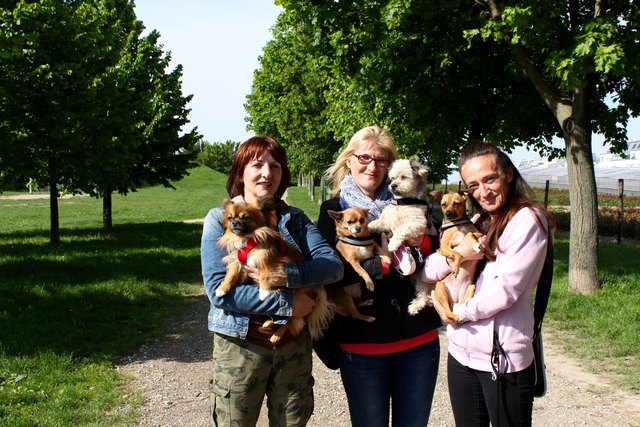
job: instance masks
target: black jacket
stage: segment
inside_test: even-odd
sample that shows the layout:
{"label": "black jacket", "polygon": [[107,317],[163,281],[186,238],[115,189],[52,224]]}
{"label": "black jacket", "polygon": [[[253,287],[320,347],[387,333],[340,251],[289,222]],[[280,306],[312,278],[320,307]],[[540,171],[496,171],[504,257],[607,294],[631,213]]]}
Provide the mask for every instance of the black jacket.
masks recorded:
{"label": "black jacket", "polygon": [[[363,267],[369,272],[376,286],[373,293],[367,291],[363,281],[347,262],[345,265],[344,278],[339,282],[328,286],[346,286],[357,282],[361,283],[363,295],[367,295],[373,299],[373,305],[358,308],[363,314],[375,316],[376,320],[372,323],[337,315],[326,336],[326,340],[334,340],[341,343],[389,343],[418,336],[441,326],[440,318],[433,307],[427,307],[414,316],[407,314],[407,307],[415,296],[414,288],[409,278],[398,275],[393,267],[388,275],[382,276],[381,260],[377,256],[362,263]],[[338,197],[322,202],[317,225],[319,230],[328,243],[335,247],[336,239],[335,221],[328,215],[327,210],[342,211]],[[437,239],[433,238],[432,247],[436,247]],[[318,355],[322,357],[316,347]],[[323,360],[328,365],[327,361]]]}

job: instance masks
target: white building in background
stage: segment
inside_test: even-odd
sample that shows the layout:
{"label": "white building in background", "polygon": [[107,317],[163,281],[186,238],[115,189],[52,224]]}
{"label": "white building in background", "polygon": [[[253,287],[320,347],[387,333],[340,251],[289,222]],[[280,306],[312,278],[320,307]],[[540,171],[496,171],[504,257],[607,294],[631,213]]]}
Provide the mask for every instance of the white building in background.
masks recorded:
{"label": "white building in background", "polygon": [[629,143],[628,158],[631,159],[636,159],[640,160],[640,141],[633,141]]}
{"label": "white building in background", "polygon": [[628,148],[625,152],[625,159],[619,154],[615,154],[608,152],[602,154],[598,156],[594,156],[594,159],[597,159],[595,163],[603,162],[607,162],[629,160],[640,160],[640,141],[630,141],[628,144]]}
{"label": "white building in background", "polygon": [[[629,149],[625,152],[626,158],[616,154],[606,153],[594,157],[594,167],[596,178],[596,184],[600,193],[618,194],[618,180],[623,179],[624,195],[640,196],[640,141],[632,141],[628,143]],[[516,167],[531,186],[536,187],[545,187],[547,179],[551,188],[568,189],[568,173],[565,159],[554,159],[553,161],[539,160],[528,160],[517,162]]]}

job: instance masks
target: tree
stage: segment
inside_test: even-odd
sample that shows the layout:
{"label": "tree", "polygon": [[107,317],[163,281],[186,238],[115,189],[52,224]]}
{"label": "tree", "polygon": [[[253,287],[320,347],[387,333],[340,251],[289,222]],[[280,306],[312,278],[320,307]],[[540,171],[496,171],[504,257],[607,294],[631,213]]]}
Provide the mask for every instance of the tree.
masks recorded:
{"label": "tree", "polygon": [[[597,192],[593,162],[591,136],[593,131],[602,133],[615,151],[620,152],[627,147],[626,127],[629,117],[640,114],[640,94],[637,89],[640,82],[640,61],[637,54],[639,39],[640,8],[631,1],[606,1],[503,2],[487,0],[484,24],[468,32],[470,40],[479,34],[483,39],[505,44],[556,120],[565,143],[569,181],[569,195],[572,209],[570,239],[569,287],[573,290],[587,294],[595,292],[599,287],[597,264]],[[610,98],[614,107],[607,105]]]}
{"label": "tree", "polygon": [[[360,125],[376,123],[390,128],[398,143],[401,156],[416,155],[430,166],[433,181],[443,179],[449,174],[449,165],[466,141],[486,137],[496,130],[495,114],[511,114],[509,123],[517,137],[512,140],[502,139],[506,148],[511,149],[526,140],[546,150],[543,140],[554,135],[543,126],[551,122],[551,117],[541,105],[537,108],[532,100],[538,96],[528,83],[511,77],[506,82],[499,70],[504,60],[497,63],[485,60],[481,67],[465,48],[467,44],[462,31],[476,19],[477,11],[461,9],[456,2],[444,1],[331,2],[283,1],[285,13],[304,22],[298,27],[311,29],[314,49],[313,55],[324,59],[330,66],[329,87],[324,91],[327,101],[326,124],[340,140],[347,140]],[[518,98],[521,102],[509,107],[502,107],[498,100],[504,97]],[[494,59],[501,59],[495,48],[486,53]]]}
{"label": "tree", "polygon": [[202,152],[198,153],[198,161],[199,163],[223,174],[228,174],[230,173],[234,155],[240,145],[240,142],[236,142],[229,140],[223,143],[205,144],[203,148]]}
{"label": "tree", "polygon": [[3,159],[1,166],[6,174],[23,177],[32,177],[50,187],[51,227],[50,236],[52,244],[59,242],[59,228],[57,202],[60,188],[76,191],[80,176],[85,176],[90,152],[86,150],[86,143],[91,137],[86,124],[102,116],[96,84],[107,67],[112,66],[117,60],[127,23],[133,22],[133,4],[124,0],[109,0],[90,2],[69,2],[61,0],[44,0],[38,3],[23,1],[3,2],[1,6],[0,46],[9,47],[3,50],[1,101],[2,120],[0,133],[9,137],[3,140]]}
{"label": "tree", "polygon": [[[588,293],[598,288],[596,222],[597,210],[590,137],[592,130],[602,133],[615,150],[622,150],[626,144],[624,129],[629,116],[639,113],[637,38],[638,9],[632,2],[578,1],[510,1],[500,9],[498,2],[466,0],[454,1],[398,0],[330,1],[280,0],[286,14],[303,22],[298,24],[315,34],[316,57],[324,57],[331,65],[332,78],[327,94],[327,127],[342,136],[350,124],[365,116],[391,128],[403,154],[418,153],[440,177],[465,143],[474,139],[485,139],[500,145],[508,151],[519,145],[526,145],[549,157],[565,154],[552,147],[552,138],[557,135],[565,139],[570,172],[572,216],[570,278],[570,288]],[[606,105],[609,98],[615,102],[613,108]]]}
{"label": "tree", "polygon": [[[113,191],[125,195],[143,185],[162,185],[173,189],[171,182],[181,179],[194,164],[197,152],[193,147],[202,139],[196,129],[180,134],[187,123],[190,110],[186,108],[193,96],[183,96],[181,89],[182,66],[178,65],[173,71],[166,73],[171,57],[158,46],[159,32],[153,31],[145,37],[140,36],[143,27],[137,25],[135,31],[130,34],[118,64],[113,70],[115,84],[104,87],[117,95],[112,110],[108,110],[108,119],[99,123],[105,128],[100,134],[106,142],[95,149],[105,155],[94,156],[98,164],[92,170],[96,172],[84,188],[90,194],[103,198],[103,226],[111,227],[111,196]],[[113,98],[105,93],[105,99]]]}
{"label": "tree", "polygon": [[276,138],[285,146],[292,171],[315,175],[321,174],[332,160],[335,153],[342,143],[335,140],[332,130],[327,127],[326,116],[327,103],[323,95],[329,79],[327,66],[323,64],[323,58],[315,58],[315,51],[308,49],[311,45],[308,32],[295,26],[299,23],[285,15],[281,15],[273,29],[274,39],[263,48],[263,54],[260,58],[260,68],[255,71],[251,94],[247,96],[245,107],[249,114],[249,128],[254,130],[257,134],[267,134]]}
{"label": "tree", "polygon": [[[60,239],[57,201],[60,191],[83,191],[110,199],[111,191],[116,190],[123,193],[142,183],[161,183],[167,185],[184,174],[195,154],[187,150],[199,136],[194,130],[180,137],[178,133],[187,120],[188,110],[184,107],[191,97],[183,97],[180,91],[181,67],[168,74],[164,72],[169,60],[156,45],[157,33],[141,39],[142,24],[136,20],[133,2],[128,0],[98,0],[82,2],[70,2],[62,0],[45,0],[36,3],[24,1],[5,2],[0,5],[0,46],[2,50],[0,96],[2,158],[0,162],[0,178],[13,177],[24,180],[31,177],[50,186],[51,242],[55,244]],[[104,224],[110,225],[110,203],[109,215]]]}

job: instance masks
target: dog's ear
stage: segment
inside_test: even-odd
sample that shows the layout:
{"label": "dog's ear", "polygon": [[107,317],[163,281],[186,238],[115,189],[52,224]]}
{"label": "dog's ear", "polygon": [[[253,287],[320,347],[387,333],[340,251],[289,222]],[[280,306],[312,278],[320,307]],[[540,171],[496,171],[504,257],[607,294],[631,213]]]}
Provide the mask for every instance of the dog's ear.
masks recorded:
{"label": "dog's ear", "polygon": [[222,202],[222,208],[225,209],[230,205],[233,204],[232,200],[227,198],[224,198]]}
{"label": "dog's ear", "polygon": [[331,218],[337,221],[341,221],[343,217],[343,213],[342,211],[338,211],[328,210],[327,212]]}
{"label": "dog's ear", "polygon": [[418,160],[414,159],[410,159],[410,164],[415,174],[419,176],[424,179],[428,178],[427,177],[429,172],[429,168],[418,161]]}
{"label": "dog's ear", "polygon": [[444,194],[442,190],[436,189],[437,190],[433,190],[428,194],[432,197],[434,204],[438,204],[439,205],[442,199],[443,195]]}
{"label": "dog's ear", "polygon": [[459,190],[458,193],[466,202],[470,196],[468,191],[466,190]]}

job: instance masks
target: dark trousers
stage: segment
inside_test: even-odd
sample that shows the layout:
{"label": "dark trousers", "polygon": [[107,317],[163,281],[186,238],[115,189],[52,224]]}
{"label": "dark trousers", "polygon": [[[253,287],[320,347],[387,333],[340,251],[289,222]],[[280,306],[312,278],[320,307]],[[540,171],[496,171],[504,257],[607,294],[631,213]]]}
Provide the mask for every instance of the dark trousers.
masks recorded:
{"label": "dark trousers", "polygon": [[534,370],[533,364],[521,372],[505,374],[496,381],[492,380],[492,373],[471,369],[462,365],[449,354],[447,370],[449,393],[455,421],[457,427],[486,427],[491,422],[492,427],[501,427],[532,426],[532,421]]}

